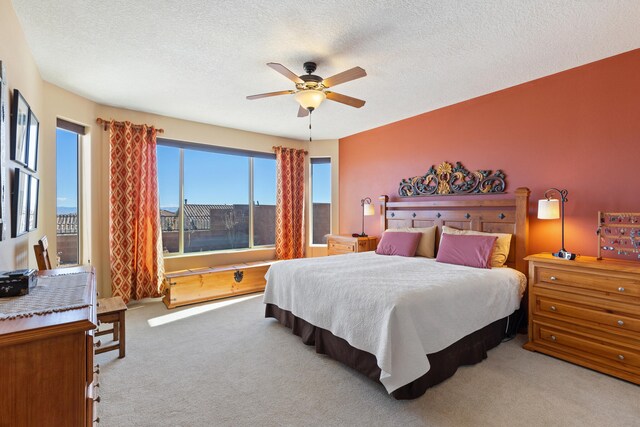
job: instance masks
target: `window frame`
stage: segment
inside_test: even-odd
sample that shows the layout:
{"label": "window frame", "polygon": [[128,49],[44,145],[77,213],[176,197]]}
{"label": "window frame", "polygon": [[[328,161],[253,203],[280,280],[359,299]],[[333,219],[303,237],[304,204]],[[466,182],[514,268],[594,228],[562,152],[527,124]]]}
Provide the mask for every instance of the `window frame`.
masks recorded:
{"label": "window frame", "polygon": [[314,210],[313,193],[313,164],[330,164],[329,185],[329,234],[331,234],[333,229],[333,211],[332,207],[333,203],[333,190],[332,186],[333,182],[333,165],[331,156],[310,156],[309,159],[309,235],[309,247],[326,247],[328,243],[313,243],[314,232],[313,221]]}
{"label": "window frame", "polygon": [[[271,249],[275,248],[275,244],[265,245],[255,245],[254,220],[254,158],[276,159],[275,153],[269,153],[226,147],[161,138],[157,138],[157,146],[164,146],[179,148],[179,203],[178,210],[179,214],[178,221],[179,227],[178,240],[178,252],[171,252],[162,254],[166,258],[195,256],[248,251],[263,249]],[[193,252],[184,252],[184,158],[185,150],[193,150],[221,154],[242,156],[246,157],[249,163],[248,192],[249,197],[248,201],[249,205],[249,231],[248,235],[249,239],[249,245],[245,248],[233,248]]]}
{"label": "window frame", "polygon": [[[84,225],[83,216],[83,200],[82,196],[83,192],[83,171],[82,160],[83,156],[82,143],[83,138],[86,134],[86,127],[57,117],[56,124],[56,132],[60,129],[76,135],[76,148],[77,184],[76,189],[77,193],[76,197],[77,211],[77,239],[78,243],[77,252],[77,264],[64,264],[64,267],[71,267],[83,265],[83,251],[84,247],[83,236]],[[58,263],[58,254],[57,229],[56,232],[56,241],[55,252],[56,266],[59,267],[63,264]],[[58,189],[56,184],[56,226],[57,224],[57,205]],[[56,163],[56,182],[58,172]],[[58,141],[56,136],[56,153]]]}

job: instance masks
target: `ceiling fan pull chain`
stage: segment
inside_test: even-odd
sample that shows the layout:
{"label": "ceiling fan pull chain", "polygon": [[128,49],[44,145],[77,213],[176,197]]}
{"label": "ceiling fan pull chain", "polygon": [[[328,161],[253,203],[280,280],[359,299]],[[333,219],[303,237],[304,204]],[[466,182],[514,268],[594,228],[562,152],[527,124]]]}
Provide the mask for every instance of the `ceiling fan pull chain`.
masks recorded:
{"label": "ceiling fan pull chain", "polygon": [[312,115],[310,111],[309,118],[309,129],[310,133],[309,142],[312,142],[312,132],[311,117]]}

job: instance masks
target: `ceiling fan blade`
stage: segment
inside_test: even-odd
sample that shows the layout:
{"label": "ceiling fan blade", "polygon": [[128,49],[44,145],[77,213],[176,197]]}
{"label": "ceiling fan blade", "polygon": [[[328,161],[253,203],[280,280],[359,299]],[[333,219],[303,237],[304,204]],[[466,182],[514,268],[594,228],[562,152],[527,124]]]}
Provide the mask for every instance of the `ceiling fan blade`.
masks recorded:
{"label": "ceiling fan blade", "polygon": [[327,99],[337,102],[345,104],[356,108],[360,108],[365,105],[365,101],[355,98],[340,94],[339,93],[326,91],[326,95]]}
{"label": "ceiling fan blade", "polygon": [[283,90],[285,91],[281,91],[265,93],[255,95],[247,96],[246,99],[250,100],[257,99],[274,96],[282,95],[291,94],[295,92],[294,90]]}
{"label": "ceiling fan blade", "polygon": [[353,80],[363,77],[367,75],[366,71],[360,67],[355,67],[335,75],[323,80],[323,85],[328,88]]}
{"label": "ceiling fan blade", "polygon": [[287,68],[281,64],[277,63],[267,63],[267,65],[279,73],[283,75],[295,83],[299,84],[303,84],[304,82],[301,78]]}
{"label": "ceiling fan blade", "polygon": [[297,117],[302,118],[300,117],[305,117],[309,115],[309,111],[301,106],[299,108]]}

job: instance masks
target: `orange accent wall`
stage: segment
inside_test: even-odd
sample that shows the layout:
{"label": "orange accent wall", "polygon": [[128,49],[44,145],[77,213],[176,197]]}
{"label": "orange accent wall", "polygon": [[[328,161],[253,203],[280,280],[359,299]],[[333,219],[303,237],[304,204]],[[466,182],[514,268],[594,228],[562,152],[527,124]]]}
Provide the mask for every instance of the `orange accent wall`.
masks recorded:
{"label": "orange accent wall", "polygon": [[[341,139],[339,145],[340,233],[361,232],[360,199],[368,195],[376,202],[379,195],[386,194],[395,200],[400,179],[424,174],[432,164],[461,161],[467,169],[502,169],[507,177],[507,192],[512,194],[517,187],[524,186],[531,188],[530,218],[530,253],[560,249],[560,220],[537,220],[537,201],[549,187],[566,188],[569,192],[565,215],[565,249],[585,255],[596,255],[598,242],[595,233],[598,210],[640,212],[640,48],[632,51],[423,114]],[[379,217],[365,217],[367,234],[380,236]]]}

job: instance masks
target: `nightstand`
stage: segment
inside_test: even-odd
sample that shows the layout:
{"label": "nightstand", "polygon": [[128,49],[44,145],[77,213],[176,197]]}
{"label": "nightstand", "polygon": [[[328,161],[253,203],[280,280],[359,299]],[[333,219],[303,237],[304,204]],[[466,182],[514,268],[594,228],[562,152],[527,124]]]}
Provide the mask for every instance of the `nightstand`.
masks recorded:
{"label": "nightstand", "polygon": [[355,237],[343,235],[329,235],[327,238],[327,245],[328,255],[335,255],[359,252],[374,251],[377,246],[377,237],[368,236],[366,237]]}
{"label": "nightstand", "polygon": [[549,254],[530,255],[525,260],[529,261],[529,341],[524,345],[525,349],[545,353],[640,385],[640,263],[631,261],[605,260],[582,256],[573,261],[556,258]]}

